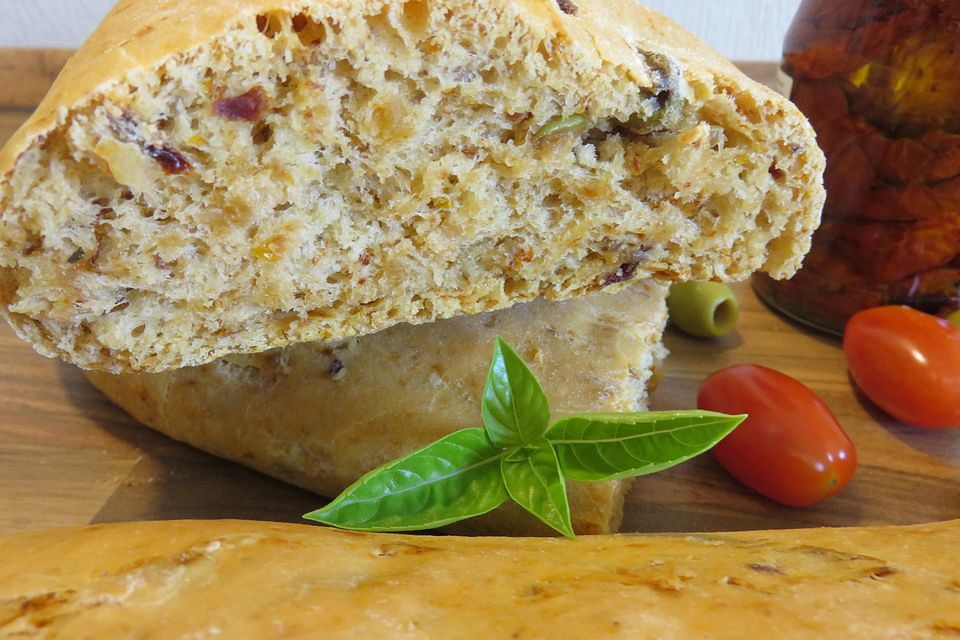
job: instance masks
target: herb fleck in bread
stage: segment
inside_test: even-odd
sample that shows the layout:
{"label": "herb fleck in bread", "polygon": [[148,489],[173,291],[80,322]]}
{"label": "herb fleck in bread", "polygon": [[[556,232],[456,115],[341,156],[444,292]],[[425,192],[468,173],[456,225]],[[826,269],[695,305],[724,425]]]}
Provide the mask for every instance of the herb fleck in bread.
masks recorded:
{"label": "herb fleck in bread", "polygon": [[758,85],[666,19],[628,0],[123,0],[70,63],[36,113],[0,154],[0,308],[18,332],[46,355],[58,355],[86,369],[157,371],[308,341],[326,341],[371,333],[401,322],[419,323],[502,308],[536,298],[562,299],[603,289],[617,290],[633,279],[741,278],[760,268],[782,277],[796,270],[820,216],[823,160],[807,122],[789,102]]}
{"label": "herb fleck in bread", "polygon": [[626,638],[764,640],[771,637],[818,640],[829,637],[928,640],[952,638],[960,632],[960,522],[904,527],[792,530],[696,535],[582,537],[576,540],[433,537],[354,533],[299,525],[228,521],[118,524],[27,534],[0,539],[0,638],[261,638],[434,639],[519,638],[534,640]]}
{"label": "herb fleck in bread", "polygon": [[[496,336],[504,337],[532,366],[550,399],[555,417],[593,411],[645,411],[648,389],[656,385],[655,371],[667,353],[660,341],[666,318],[666,286],[646,281],[613,295],[587,296],[563,302],[538,301],[495,312],[455,318],[420,326],[400,325],[376,334],[333,344],[307,343],[249,356],[229,356],[203,366],[149,374],[87,373],[89,379],[136,419],[176,439],[332,498],[367,472],[457,430],[481,425],[480,402]],[[574,529],[583,535],[618,531],[630,479],[599,483],[567,483]],[[551,530],[511,503],[484,517],[459,524],[456,530],[504,535],[551,535]]]}

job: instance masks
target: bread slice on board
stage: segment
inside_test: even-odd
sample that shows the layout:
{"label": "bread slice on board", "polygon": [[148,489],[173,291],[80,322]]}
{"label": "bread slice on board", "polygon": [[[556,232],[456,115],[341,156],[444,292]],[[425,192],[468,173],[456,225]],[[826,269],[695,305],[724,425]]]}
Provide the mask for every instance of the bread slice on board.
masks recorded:
{"label": "bread slice on board", "polygon": [[539,297],[558,299],[623,286],[633,279],[743,278],[759,268],[784,277],[796,270],[820,217],[823,159],[807,121],[788,101],[754,82],[667,19],[629,0],[121,0],[64,71],[41,107],[0,153],[0,308],[19,334],[47,355],[56,355],[87,369],[159,371],[301,342],[334,340],[371,333],[401,322],[419,323],[502,308]]}
{"label": "bread slice on board", "polygon": [[[372,469],[433,442],[458,429],[482,426],[480,403],[496,337],[501,336],[526,359],[542,383],[554,417],[594,411],[645,411],[648,387],[655,385],[654,371],[667,353],[660,341],[666,319],[665,286],[648,281],[613,295],[591,296],[563,302],[538,301],[495,312],[445,320],[422,326],[401,325],[380,333],[335,344],[308,343],[250,356],[230,356],[206,365],[154,374],[120,374],[86,372],[91,381],[137,420],[176,439],[332,498]],[[568,485],[574,528],[579,533],[609,533],[619,530],[628,480]],[[516,535],[550,535],[550,529],[511,503],[484,517],[459,524],[459,531]]]}
{"label": "bread slice on board", "polygon": [[849,638],[930,640],[954,637],[960,629],[960,521],[911,527],[791,530],[723,534],[583,537],[576,540],[436,537],[353,533],[300,525],[229,521],[111,524],[0,538],[0,637],[61,638],[364,638],[474,639],[478,638],[571,639],[639,638],[740,640]]}

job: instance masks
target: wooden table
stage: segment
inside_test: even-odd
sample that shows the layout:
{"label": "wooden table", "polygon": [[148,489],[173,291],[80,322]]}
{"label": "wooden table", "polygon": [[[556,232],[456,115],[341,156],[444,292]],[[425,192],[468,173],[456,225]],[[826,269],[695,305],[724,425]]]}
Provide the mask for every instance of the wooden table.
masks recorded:
{"label": "wooden table", "polygon": [[[302,513],[322,504],[318,497],[184,446],[140,426],[100,395],[74,367],[38,356],[4,324],[0,328],[0,534],[56,526],[141,519],[236,517],[296,521]],[[730,479],[710,456],[704,456],[672,470],[639,480],[628,498],[625,531],[694,531],[792,527],[796,526],[918,523],[960,516],[960,431],[927,431],[901,426],[883,416],[852,389],[838,340],[808,331],[764,308],[745,283],[736,287],[744,309],[737,333],[718,341],[699,341],[670,331],[665,339],[672,352],[661,387],[654,397],[654,409],[694,407],[697,387],[706,375],[727,365],[748,362],[766,365],[794,376],[810,386],[830,406],[859,449],[860,466],[851,484],[839,495],[813,508],[789,509],[759,497]],[[5,140],[38,100],[65,56],[60,52],[7,52],[0,52],[0,140]],[[769,80],[774,65],[748,65],[748,73]]]}

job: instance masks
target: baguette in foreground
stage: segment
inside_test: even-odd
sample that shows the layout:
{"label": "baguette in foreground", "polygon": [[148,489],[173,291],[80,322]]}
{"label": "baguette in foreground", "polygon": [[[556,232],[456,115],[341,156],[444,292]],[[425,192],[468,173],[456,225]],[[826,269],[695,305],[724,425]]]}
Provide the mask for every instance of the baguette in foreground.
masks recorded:
{"label": "baguette in foreground", "polygon": [[[252,356],[230,356],[200,367],[149,374],[87,373],[89,379],[137,420],[176,439],[332,498],[367,472],[460,429],[481,426],[481,395],[497,335],[504,338],[527,360],[545,388],[555,417],[594,411],[645,411],[648,389],[655,384],[654,370],[667,354],[660,340],[667,320],[665,285],[646,281],[613,295],[583,297],[563,302],[538,301],[495,312],[444,320],[428,325],[394,327],[383,332],[335,344],[303,344]],[[567,483],[575,532],[582,534],[610,533],[619,530],[629,479],[599,483]],[[518,535],[551,535],[551,530],[511,502],[490,514],[458,525],[458,531]]]}
{"label": "baguette in foreground", "polygon": [[372,333],[401,322],[420,323],[503,308],[539,297],[563,299],[644,279],[740,279],[761,268],[780,278],[795,272],[820,219],[823,159],[807,121],[789,101],[759,85],[664,17],[628,0],[121,0],[64,71],[40,107],[0,154],[0,309],[20,335],[46,355],[57,355],[84,368],[156,372],[308,341],[324,342]]}
{"label": "baguette in foreground", "polygon": [[0,540],[0,638],[261,638],[465,639],[488,638],[558,639],[647,638],[669,639],[868,638],[944,639],[960,634],[960,522],[897,528],[830,529],[697,535],[586,537],[575,540],[465,538],[364,534],[298,525],[227,521],[113,524],[23,535]]}

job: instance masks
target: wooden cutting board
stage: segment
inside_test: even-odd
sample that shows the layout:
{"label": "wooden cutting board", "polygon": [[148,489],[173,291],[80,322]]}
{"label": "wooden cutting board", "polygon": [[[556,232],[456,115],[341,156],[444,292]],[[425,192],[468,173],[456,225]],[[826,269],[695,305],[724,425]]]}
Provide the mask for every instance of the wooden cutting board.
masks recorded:
{"label": "wooden cutting board", "polygon": [[[95,390],[74,367],[36,355],[3,323],[0,327],[0,534],[57,526],[141,519],[200,518],[247,518],[297,521],[301,514],[323,503],[320,498],[172,441],[136,424]],[[694,407],[698,384],[712,371],[737,363],[759,363],[790,374],[812,387],[832,409],[857,446],[861,466],[846,491],[820,505],[802,510],[784,507],[756,495],[732,481],[709,455],[663,473],[638,480],[628,499],[624,530],[637,532],[728,530],[836,525],[908,524],[960,517],[960,431],[926,431],[899,425],[882,415],[852,389],[838,340],[803,329],[766,309],[745,282],[736,287],[744,309],[738,332],[719,341],[700,341],[670,331],[665,339],[672,353],[653,405],[658,409]],[[66,51],[0,51],[0,140],[5,140],[38,102],[66,57]],[[749,64],[743,68],[757,79],[772,81],[774,64]]]}

